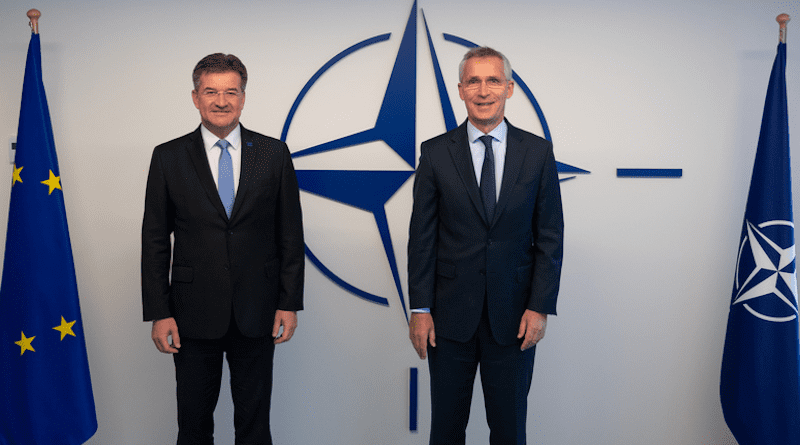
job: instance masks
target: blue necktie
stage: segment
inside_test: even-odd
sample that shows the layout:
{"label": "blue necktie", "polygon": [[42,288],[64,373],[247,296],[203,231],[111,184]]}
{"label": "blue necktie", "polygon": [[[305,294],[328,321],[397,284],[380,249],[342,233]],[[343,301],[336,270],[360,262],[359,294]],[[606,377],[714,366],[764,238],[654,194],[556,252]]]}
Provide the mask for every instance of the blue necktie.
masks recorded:
{"label": "blue necktie", "polygon": [[234,202],[235,194],[232,159],[230,154],[227,149],[231,145],[225,140],[221,138],[215,145],[221,147],[221,153],[219,161],[218,191],[228,217],[230,218]]}
{"label": "blue necktie", "polygon": [[495,174],[494,157],[492,147],[492,136],[484,135],[479,138],[486,148],[484,162],[482,168],[480,189],[488,221],[492,222],[496,201],[496,187]]}

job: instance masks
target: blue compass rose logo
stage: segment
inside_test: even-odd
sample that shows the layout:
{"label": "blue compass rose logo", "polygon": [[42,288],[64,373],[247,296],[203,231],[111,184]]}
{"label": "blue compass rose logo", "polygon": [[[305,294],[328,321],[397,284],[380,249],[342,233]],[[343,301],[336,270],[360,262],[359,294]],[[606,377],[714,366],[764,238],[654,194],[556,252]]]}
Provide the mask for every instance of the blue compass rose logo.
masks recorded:
{"label": "blue compass rose logo", "polygon": [[[371,213],[374,218],[399,301],[407,321],[408,312],[385,205],[414,174],[416,162],[417,50],[417,4],[415,0],[408,19],[390,77],[374,127],[314,146],[294,151],[291,158],[297,159],[350,148],[381,141],[400,157],[406,168],[395,170],[309,170],[297,168],[296,173],[301,190],[334,202],[356,208]],[[342,51],[325,64],[310,78],[296,98],[286,118],[280,138],[292,145],[287,139],[290,128],[300,105],[316,82],[337,63],[359,51],[390,40],[391,32],[364,40]],[[389,306],[389,298],[370,292],[340,276],[316,256],[314,246],[306,244],[306,253],[311,262],[328,278],[356,296],[379,305]],[[432,38],[423,14],[423,19],[445,126],[448,131],[458,126],[445,85]],[[550,132],[543,113],[531,91],[515,71],[512,78],[527,97],[536,112],[546,139],[551,140]],[[589,171],[558,162],[559,174],[566,174],[562,181],[574,178],[576,174],[585,174]],[[444,41],[468,48],[478,46],[467,39],[443,33]]]}
{"label": "blue compass rose logo", "polygon": [[798,313],[798,303],[796,273],[796,257],[794,241],[794,224],[790,221],[774,220],[755,225],[749,221],[745,221],[746,232],[740,244],[734,287],[735,296],[732,305],[742,304],[745,309],[759,319],[772,322],[785,322],[794,320]]}

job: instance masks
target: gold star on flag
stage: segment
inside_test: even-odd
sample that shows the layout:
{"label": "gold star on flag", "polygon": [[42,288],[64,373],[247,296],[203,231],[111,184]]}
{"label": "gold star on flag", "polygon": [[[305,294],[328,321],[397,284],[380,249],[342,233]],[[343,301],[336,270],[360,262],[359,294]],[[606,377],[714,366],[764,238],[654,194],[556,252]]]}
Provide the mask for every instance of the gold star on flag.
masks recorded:
{"label": "gold star on flag", "polygon": [[13,174],[12,187],[17,182],[18,182],[22,183],[21,174],[20,176],[21,170],[25,167],[21,167],[17,168],[15,163],[14,168]]}
{"label": "gold star on flag", "polygon": [[62,334],[61,335],[62,342],[66,335],[70,335],[74,337],[76,336],[72,330],[72,327],[75,323],[75,321],[70,322],[66,322],[66,321],[62,315],[61,320],[61,325],[51,328],[58,331]]}
{"label": "gold star on flag", "polygon": [[55,176],[51,169],[49,172],[49,179],[41,182],[41,183],[49,186],[49,191],[48,196],[52,193],[55,188],[62,190],[60,183],[60,176]]}
{"label": "gold star on flag", "polygon": [[34,336],[27,338],[24,334],[24,332],[21,332],[21,340],[14,343],[21,347],[21,351],[20,355],[23,355],[26,350],[31,350],[29,351],[35,352],[34,348],[32,347],[31,343],[35,337]]}

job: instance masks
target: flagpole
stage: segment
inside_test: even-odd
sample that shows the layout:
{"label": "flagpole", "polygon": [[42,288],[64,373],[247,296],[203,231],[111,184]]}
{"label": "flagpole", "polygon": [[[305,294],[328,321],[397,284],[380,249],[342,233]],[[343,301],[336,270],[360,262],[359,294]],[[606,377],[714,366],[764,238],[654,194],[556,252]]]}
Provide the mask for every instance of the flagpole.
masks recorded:
{"label": "flagpole", "polygon": [[780,43],[786,43],[786,39],[787,29],[786,25],[790,20],[790,16],[785,13],[777,15],[776,20],[779,24],[780,29],[779,32],[779,37]]}
{"label": "flagpole", "polygon": [[38,21],[41,15],[40,11],[36,9],[32,9],[27,12],[27,16],[30,21],[29,25],[30,25],[33,34],[39,34],[38,25]]}

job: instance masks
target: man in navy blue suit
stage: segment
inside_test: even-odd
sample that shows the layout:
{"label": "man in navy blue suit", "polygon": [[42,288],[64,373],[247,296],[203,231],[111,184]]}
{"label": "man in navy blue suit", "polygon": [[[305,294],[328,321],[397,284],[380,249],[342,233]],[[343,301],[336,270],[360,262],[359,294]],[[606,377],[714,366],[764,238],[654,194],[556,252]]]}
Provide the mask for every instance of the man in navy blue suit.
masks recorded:
{"label": "man in navy blue suit", "polygon": [[536,344],[543,338],[548,314],[555,314],[563,251],[563,220],[559,182],[551,142],[512,126],[504,117],[505,102],[515,91],[510,64],[500,52],[485,47],[469,50],[459,66],[459,95],[467,108],[468,120],[457,128],[423,143],[416,175],[408,252],[411,341],[421,359],[429,358],[432,412],[430,445],[464,444],[475,375],[479,364],[490,434],[490,445],[526,443],[527,399],[531,383]]}

